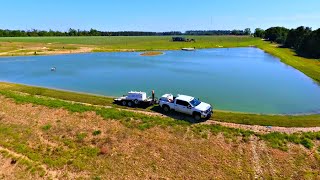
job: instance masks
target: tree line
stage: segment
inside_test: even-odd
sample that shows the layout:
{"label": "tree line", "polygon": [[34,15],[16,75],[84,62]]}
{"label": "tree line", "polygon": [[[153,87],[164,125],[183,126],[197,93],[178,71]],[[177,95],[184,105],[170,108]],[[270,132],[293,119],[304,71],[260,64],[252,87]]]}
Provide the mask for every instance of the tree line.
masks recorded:
{"label": "tree line", "polygon": [[257,37],[263,38],[272,42],[276,42],[283,45],[285,47],[294,49],[299,55],[312,58],[320,58],[320,28],[316,30],[312,31],[313,30],[309,27],[299,26],[301,27],[299,27],[295,29],[288,29],[284,27],[272,27],[265,30],[258,28],[254,31],[254,36]]}
{"label": "tree line", "polygon": [[193,30],[187,31],[183,34],[186,35],[250,35],[251,33],[251,32],[250,28],[246,28],[245,30]]}
{"label": "tree line", "polygon": [[0,29],[0,37],[34,37],[41,36],[39,37],[46,36],[159,36],[180,35],[250,35],[251,33],[250,29],[248,27],[244,30],[195,30],[197,31],[192,30],[184,32],[184,33],[179,31],[159,32],[134,31],[99,31],[95,29],[90,29],[89,31],[83,30],[78,30],[70,28],[69,30],[65,32],[61,31],[55,31],[51,30],[47,31],[41,30],[37,30],[35,29],[27,31],[21,30],[16,30]]}

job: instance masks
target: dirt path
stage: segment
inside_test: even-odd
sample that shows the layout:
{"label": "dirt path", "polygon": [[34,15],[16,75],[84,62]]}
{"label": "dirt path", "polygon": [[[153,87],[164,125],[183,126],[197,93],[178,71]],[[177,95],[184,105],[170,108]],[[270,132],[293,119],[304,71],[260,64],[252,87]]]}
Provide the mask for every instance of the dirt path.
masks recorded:
{"label": "dirt path", "polygon": [[238,128],[253,131],[253,132],[264,133],[262,134],[273,132],[277,132],[290,134],[300,132],[316,132],[320,131],[320,127],[286,127],[268,126],[252,125],[238,124],[234,123],[222,122],[211,120],[209,120],[201,124],[216,124],[228,127],[234,128]]}
{"label": "dirt path", "polygon": [[[198,124],[206,124],[219,125],[227,127],[240,129],[249,130],[258,133],[267,134],[265,133],[276,132],[285,133],[290,134],[302,132],[316,132],[320,131],[320,127],[284,127],[272,126],[250,125],[233,123],[223,122],[212,120],[211,119],[204,122]],[[193,118],[189,116],[181,114],[176,113],[172,113],[168,115],[156,112],[145,111],[143,110],[132,109],[116,108],[117,109],[123,111],[128,111],[132,112],[139,113],[151,116],[170,117],[175,119],[186,120],[190,122],[193,122]],[[94,105],[86,103],[77,102],[64,100],[59,99],[59,100],[71,103],[76,103],[88,106],[92,106],[104,108],[113,108],[112,106],[108,106]],[[54,99],[56,98],[52,98],[45,97],[43,98]],[[37,96],[39,97],[43,97],[44,96]]]}

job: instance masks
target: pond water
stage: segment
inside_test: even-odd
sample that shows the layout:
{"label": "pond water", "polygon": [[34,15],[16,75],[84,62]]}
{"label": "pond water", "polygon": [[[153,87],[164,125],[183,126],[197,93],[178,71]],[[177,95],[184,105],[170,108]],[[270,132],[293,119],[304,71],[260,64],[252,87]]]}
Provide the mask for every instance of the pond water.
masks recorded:
{"label": "pond water", "polygon": [[[215,109],[235,111],[270,114],[320,113],[320,86],[304,74],[293,68],[282,63],[276,58],[256,48],[220,48],[218,49],[204,49],[190,52],[184,51],[165,51],[163,55],[151,57],[140,56],[138,52],[126,53],[98,53],[46,56],[14,57],[0,58],[0,81],[6,81],[46,87],[112,96],[120,96],[131,90],[147,91],[149,95],[153,88],[158,98],[164,93],[183,94],[195,96],[213,105]],[[56,71],[52,72],[50,67],[56,67]]]}

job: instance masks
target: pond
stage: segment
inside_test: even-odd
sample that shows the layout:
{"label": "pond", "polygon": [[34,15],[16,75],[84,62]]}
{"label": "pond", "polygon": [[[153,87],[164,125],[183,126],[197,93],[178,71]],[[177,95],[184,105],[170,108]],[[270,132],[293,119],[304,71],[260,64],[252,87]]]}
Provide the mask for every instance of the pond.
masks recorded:
{"label": "pond", "polygon": [[[149,96],[154,88],[157,98],[166,93],[193,95],[211,104],[217,109],[231,111],[235,111],[270,114],[320,113],[320,87],[311,79],[299,71],[282,63],[276,58],[257,48],[219,48],[217,49],[204,49],[193,51],[164,51],[164,55],[156,56],[142,56],[137,52],[98,53],[46,56],[12,57],[0,58],[0,81],[4,81],[75,91],[111,96],[120,96],[131,90],[147,91]],[[51,71],[51,67],[56,67],[56,72]]]}

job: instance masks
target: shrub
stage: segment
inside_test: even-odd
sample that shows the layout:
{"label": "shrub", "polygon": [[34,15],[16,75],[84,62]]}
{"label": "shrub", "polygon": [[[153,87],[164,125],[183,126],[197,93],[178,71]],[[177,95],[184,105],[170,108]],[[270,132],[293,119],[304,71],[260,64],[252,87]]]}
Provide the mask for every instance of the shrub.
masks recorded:
{"label": "shrub", "polygon": [[49,124],[48,124],[44,126],[43,125],[42,130],[46,131],[50,129],[52,126]]}
{"label": "shrub", "polygon": [[311,149],[313,146],[313,144],[311,140],[307,138],[303,138],[300,143],[305,147],[309,149]]}
{"label": "shrub", "polygon": [[77,136],[77,140],[81,142],[82,140],[83,142],[84,138],[88,135],[85,133],[78,133]]}
{"label": "shrub", "polygon": [[92,134],[94,136],[96,136],[102,133],[101,132],[100,130],[95,130]]}

